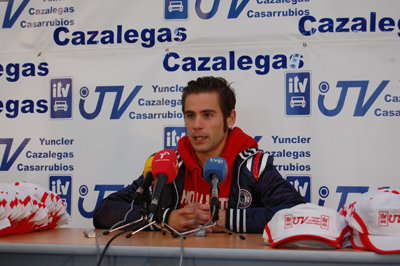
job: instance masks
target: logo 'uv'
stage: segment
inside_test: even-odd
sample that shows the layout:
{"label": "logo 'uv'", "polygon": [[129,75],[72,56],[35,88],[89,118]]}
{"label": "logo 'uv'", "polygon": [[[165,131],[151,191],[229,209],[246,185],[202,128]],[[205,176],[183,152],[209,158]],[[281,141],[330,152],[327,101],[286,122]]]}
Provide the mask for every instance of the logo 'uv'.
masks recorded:
{"label": "logo 'uv'", "polygon": [[360,90],[354,112],[354,116],[364,116],[385,88],[389,82],[389,80],[383,80],[374,91],[365,103],[365,98],[368,87],[369,81],[367,80],[363,80],[361,81],[338,81],[336,87],[341,89],[339,99],[337,102],[337,106],[332,109],[326,108],[325,104],[325,100],[326,94],[329,89],[329,84],[325,82],[321,82],[319,88],[320,92],[321,92],[318,98],[318,106],[322,114],[329,116],[335,116],[340,113],[344,105],[348,89],[351,88],[359,88]]}
{"label": "logo 'uv'", "polygon": [[105,198],[105,193],[108,192],[113,192],[121,190],[124,186],[125,185],[106,185],[98,184],[96,185],[95,186],[94,191],[98,191],[98,197],[95,205],[92,211],[87,211],[84,207],[84,201],[86,196],[88,192],[87,186],[86,185],[82,185],[80,189],[80,191],[81,197],[79,197],[78,202],[78,209],[81,215],[86,218],[92,218],[96,210],[99,206],[101,201]]}
{"label": "logo 'uv'", "polygon": [[136,96],[142,87],[141,85],[137,85],[132,91],[126,99],[121,106],[121,100],[124,88],[124,86],[97,86],[95,90],[99,95],[95,109],[92,113],[88,113],[85,109],[85,100],[84,98],[88,96],[88,91],[86,87],[81,88],[81,96],[84,97],[80,99],[79,105],[79,109],[82,116],[86,119],[94,119],[99,115],[103,105],[104,99],[106,94],[115,93],[116,94],[113,106],[110,117],[110,119],[119,119],[133,100]]}

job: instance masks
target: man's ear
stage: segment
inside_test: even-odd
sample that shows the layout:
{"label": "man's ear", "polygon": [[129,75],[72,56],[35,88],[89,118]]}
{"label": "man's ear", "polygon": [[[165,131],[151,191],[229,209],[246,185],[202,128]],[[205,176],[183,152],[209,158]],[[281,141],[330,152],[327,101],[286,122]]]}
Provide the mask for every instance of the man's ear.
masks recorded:
{"label": "man's ear", "polygon": [[236,119],[236,111],[234,108],[231,112],[230,116],[227,119],[228,128],[232,129],[235,123]]}

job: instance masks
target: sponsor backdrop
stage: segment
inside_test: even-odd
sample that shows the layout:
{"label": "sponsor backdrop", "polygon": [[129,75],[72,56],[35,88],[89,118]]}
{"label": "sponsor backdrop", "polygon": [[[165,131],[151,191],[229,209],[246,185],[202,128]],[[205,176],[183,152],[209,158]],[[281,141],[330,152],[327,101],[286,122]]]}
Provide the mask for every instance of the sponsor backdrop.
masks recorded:
{"label": "sponsor backdrop", "polygon": [[237,93],[237,125],[257,140],[261,148],[273,155],[278,171],[310,202],[337,209],[359,194],[380,187],[399,188],[400,75],[400,2],[396,0],[379,1],[365,0],[178,0],[148,1],[74,1],[0,0],[0,179],[3,184],[26,180],[57,192],[67,204],[71,219],[68,227],[87,227],[92,225],[92,214],[102,198],[130,183],[142,173],[145,161],[152,153],[165,148],[176,148],[177,141],[186,134],[181,107],[181,91],[188,81],[204,75],[222,76],[231,82]]}

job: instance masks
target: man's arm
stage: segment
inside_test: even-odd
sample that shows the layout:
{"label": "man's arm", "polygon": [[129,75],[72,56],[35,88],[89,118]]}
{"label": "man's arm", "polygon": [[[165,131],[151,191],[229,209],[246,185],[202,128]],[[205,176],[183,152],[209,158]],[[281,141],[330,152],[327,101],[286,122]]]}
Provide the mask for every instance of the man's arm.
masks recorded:
{"label": "man's arm", "polygon": [[[129,210],[130,211],[127,217],[125,222],[120,224],[120,225],[128,223],[137,220],[141,217],[141,199],[138,199],[132,204],[136,190],[143,180],[143,176],[141,176],[130,185],[127,186],[121,190],[113,193],[101,201],[93,216],[93,224],[95,228],[103,228],[107,229],[110,228],[117,223],[124,220],[124,219]],[[131,207],[132,209],[130,212]]]}
{"label": "man's arm", "polygon": [[254,201],[257,197],[260,206],[241,209],[229,208],[226,211],[226,228],[236,232],[247,233],[262,233],[266,224],[267,224],[276,212],[282,209],[290,208],[298,204],[306,203],[303,198],[293,187],[290,183],[283,178],[273,165],[273,157],[263,153],[258,166],[260,168],[263,157],[266,161],[265,168],[261,169],[258,180],[252,176],[253,174],[245,170],[241,174],[242,182],[249,182],[248,185],[254,188],[251,196]]}

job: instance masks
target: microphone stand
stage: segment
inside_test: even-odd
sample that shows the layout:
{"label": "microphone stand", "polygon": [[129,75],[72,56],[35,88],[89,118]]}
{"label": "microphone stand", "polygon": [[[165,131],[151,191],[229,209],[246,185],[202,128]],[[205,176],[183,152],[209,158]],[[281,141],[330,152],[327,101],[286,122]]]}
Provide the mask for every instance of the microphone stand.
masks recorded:
{"label": "microphone stand", "polygon": [[108,235],[108,234],[118,230],[126,228],[130,226],[132,226],[139,223],[140,222],[144,220],[144,217],[143,216],[137,220],[130,223],[125,224],[110,230],[108,230],[104,232],[103,231],[103,235]]}
{"label": "microphone stand", "polygon": [[131,237],[135,234],[147,228],[156,223],[156,221],[153,221],[149,223],[150,222],[146,219],[147,220],[143,220],[142,224],[141,222],[139,228],[135,230],[134,228],[135,231],[126,235],[126,238],[130,238]]}
{"label": "microphone stand", "polygon": [[245,240],[246,238],[245,236],[236,232],[230,230],[217,224],[216,220],[212,226],[214,226],[222,230],[230,235],[233,234],[239,237],[240,239]]}
{"label": "microphone stand", "polygon": [[245,240],[246,238],[244,235],[240,234],[228,229],[217,224],[217,222],[219,218],[219,206],[218,201],[215,205],[214,203],[213,206],[211,208],[212,214],[211,212],[212,217],[213,225],[218,228],[222,230],[230,235],[233,234],[239,237],[240,239]]}
{"label": "microphone stand", "polygon": [[126,238],[130,238],[131,237],[138,232],[139,232],[152,225],[154,225],[160,229],[164,236],[166,231],[168,231],[174,237],[180,236],[181,240],[181,245],[180,264],[178,265],[182,265],[183,261],[184,251],[184,241],[185,237],[179,232],[171,226],[166,223],[162,222],[159,206],[157,205],[155,209],[154,213],[150,213],[150,218],[148,217],[140,224],[143,224],[140,228],[131,233],[127,235],[126,234]]}
{"label": "microphone stand", "polygon": [[126,235],[126,239],[131,237],[135,234],[153,225],[157,227],[162,231],[162,232],[164,236],[166,231],[168,231],[171,235],[175,237],[176,235],[181,236],[182,236],[182,234],[172,227],[166,223],[162,222],[162,221],[159,208],[158,205],[155,209],[154,213],[149,214],[150,217],[146,216],[143,220],[142,218],[141,221],[139,225],[135,227],[134,231],[133,232]]}

